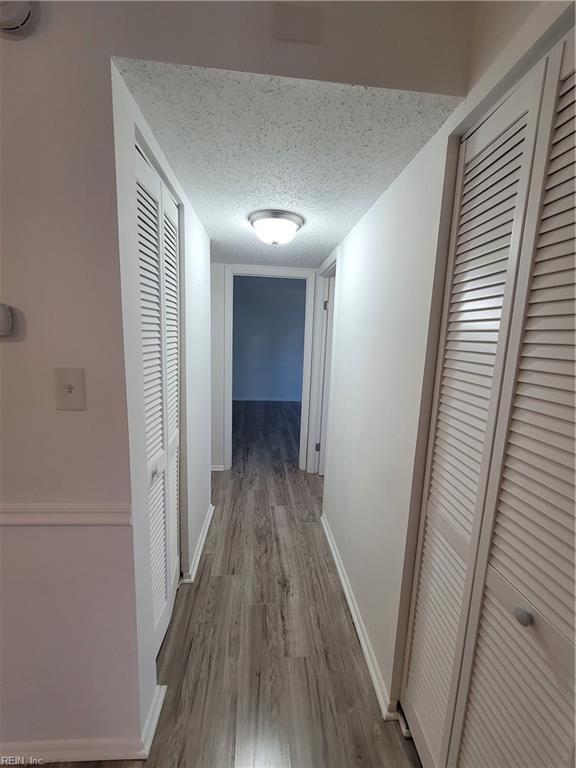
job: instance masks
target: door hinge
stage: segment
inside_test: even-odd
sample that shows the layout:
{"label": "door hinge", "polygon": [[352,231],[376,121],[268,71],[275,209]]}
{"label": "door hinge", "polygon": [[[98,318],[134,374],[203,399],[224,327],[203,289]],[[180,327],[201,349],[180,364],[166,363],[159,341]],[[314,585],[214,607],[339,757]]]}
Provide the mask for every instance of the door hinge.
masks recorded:
{"label": "door hinge", "polygon": [[315,448],[316,451],[320,451],[320,446],[321,446],[320,442],[317,442]]}
{"label": "door hinge", "polygon": [[324,306],[324,310],[327,310],[328,308],[328,304],[329,304],[328,300],[325,300],[323,306]]}

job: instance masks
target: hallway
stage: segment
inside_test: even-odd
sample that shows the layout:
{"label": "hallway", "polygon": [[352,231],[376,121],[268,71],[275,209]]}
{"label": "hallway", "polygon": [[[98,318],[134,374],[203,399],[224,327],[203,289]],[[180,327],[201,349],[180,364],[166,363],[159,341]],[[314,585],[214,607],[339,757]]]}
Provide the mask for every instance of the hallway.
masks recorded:
{"label": "hallway", "polygon": [[232,472],[213,473],[214,515],[195,584],[180,586],[172,622],[159,658],[159,682],[169,686],[152,751],[146,766],[221,768],[225,766],[297,766],[301,768],[343,768],[354,765],[407,768],[419,765],[412,742],[403,740],[396,722],[384,724],[321,523],[321,478],[298,471],[298,403],[235,403],[234,459]]}

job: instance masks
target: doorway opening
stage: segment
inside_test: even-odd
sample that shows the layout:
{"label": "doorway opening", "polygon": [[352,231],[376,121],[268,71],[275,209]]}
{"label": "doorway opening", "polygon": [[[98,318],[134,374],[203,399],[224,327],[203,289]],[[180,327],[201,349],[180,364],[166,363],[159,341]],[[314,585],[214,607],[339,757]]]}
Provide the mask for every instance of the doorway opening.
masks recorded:
{"label": "doorway opening", "polygon": [[[224,469],[233,469],[233,411],[236,411],[236,427],[242,414],[257,408],[253,403],[268,403],[267,410],[283,411],[290,424],[290,434],[282,437],[283,442],[289,438],[290,450],[299,469],[306,470],[308,452],[311,378],[315,291],[315,270],[297,268],[225,264],[224,287],[224,410],[223,429]],[[244,340],[237,335],[242,329],[250,331]],[[241,283],[240,278],[252,278],[252,281]],[[238,290],[240,297],[239,303],[234,300]],[[245,441],[252,442],[245,435]]]}
{"label": "doorway opening", "polygon": [[[232,392],[232,466],[237,469],[250,461],[262,459],[262,453],[282,446],[284,460],[299,463],[304,363],[306,305],[306,279],[235,275],[233,287]],[[270,436],[275,434],[278,440],[271,440]]]}

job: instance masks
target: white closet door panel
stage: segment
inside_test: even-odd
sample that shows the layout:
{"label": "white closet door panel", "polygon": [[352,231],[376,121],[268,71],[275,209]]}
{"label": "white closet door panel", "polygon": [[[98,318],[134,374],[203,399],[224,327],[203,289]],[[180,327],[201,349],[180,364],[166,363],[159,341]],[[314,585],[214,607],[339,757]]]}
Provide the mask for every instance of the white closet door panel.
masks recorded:
{"label": "white closet door panel", "polygon": [[174,579],[179,577],[179,492],[178,483],[179,479],[178,454],[177,446],[168,466],[169,512],[169,528],[170,532],[169,549],[169,554],[170,578]]}
{"label": "white closet door panel", "polygon": [[161,621],[168,597],[167,544],[166,497],[165,476],[162,472],[153,482],[150,489],[149,498],[150,546],[152,577],[152,592],[154,621],[156,626]]}
{"label": "white closet door panel", "polygon": [[424,766],[441,766],[446,758],[467,612],[466,591],[471,589],[468,567],[478,536],[478,516],[482,511],[501,380],[506,330],[509,321],[534,140],[539,94],[542,82],[542,70],[531,77],[462,144],[457,184],[451,250],[444,307],[444,316],[436,378],[434,413],[429,442],[424,505],[411,610],[409,651],[405,667],[402,703]]}
{"label": "white closet door panel", "polygon": [[[448,696],[466,568],[465,563],[435,525],[428,523],[424,538],[420,572],[420,587],[417,594],[415,610],[415,628],[407,673],[411,692],[410,706],[428,743],[428,747],[433,757],[440,754]],[[429,706],[432,700],[436,701],[436,706]]]}
{"label": "white closet door panel", "polygon": [[[478,635],[459,762],[461,768],[567,768],[572,754],[574,734],[573,645],[561,637],[543,616],[493,570],[489,567]],[[520,625],[513,614],[517,606],[528,607],[535,617],[534,625],[526,627]]]}
{"label": "white closet door panel", "polygon": [[175,469],[175,487],[176,491],[175,496],[176,533],[176,556],[178,560],[178,564],[180,564],[181,529],[180,510],[180,479],[181,475],[180,470],[180,454],[179,447],[177,447],[173,461]]}
{"label": "white closet door panel", "polygon": [[[462,193],[467,202],[468,208],[465,224],[460,217],[455,247],[454,274],[450,293],[445,348],[450,357],[450,367],[444,359],[440,383],[439,411],[443,422],[464,434],[470,432],[480,445],[484,446],[489,406],[492,394],[496,348],[500,329],[501,312],[508,276],[508,261],[515,217],[522,160],[526,152],[527,117],[523,115],[497,135],[493,126],[483,126],[484,146],[475,140],[473,149],[464,144],[465,158],[462,177]],[[448,452],[436,433],[431,470],[431,493],[438,507],[466,540],[470,541],[477,498],[482,452],[475,460],[459,450],[459,441],[455,439],[454,450]],[[476,195],[484,195],[505,168],[508,184],[503,213],[501,201],[490,207],[484,196],[475,218],[469,219]],[[477,367],[464,378],[454,378],[453,364],[465,364],[471,354],[475,356]],[[488,299],[493,312],[488,327],[481,313],[485,311]],[[490,248],[494,241],[498,245],[494,251]]]}

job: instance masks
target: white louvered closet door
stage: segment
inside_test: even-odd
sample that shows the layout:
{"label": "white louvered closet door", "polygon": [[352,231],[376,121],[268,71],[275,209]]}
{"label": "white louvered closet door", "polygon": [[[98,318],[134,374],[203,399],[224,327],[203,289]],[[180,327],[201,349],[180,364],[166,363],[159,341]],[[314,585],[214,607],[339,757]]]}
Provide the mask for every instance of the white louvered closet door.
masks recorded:
{"label": "white louvered closet door", "polygon": [[424,767],[446,764],[472,582],[474,561],[484,501],[498,405],[530,173],[544,69],[539,66],[502,105],[465,140],[461,146],[442,332],[437,368],[432,427],[429,441],[424,498],[411,609],[408,648],[401,701]]}
{"label": "white louvered closet door", "polygon": [[178,502],[178,480],[177,471],[179,386],[174,386],[174,370],[178,379],[178,246],[177,209],[157,173],[139,151],[135,149],[137,233],[142,343],[142,378],[148,506],[152,600],[155,647],[159,649],[168,625],[179,577],[177,530]]}
{"label": "white louvered closet door", "polygon": [[575,93],[573,36],[554,50],[549,65],[537,145],[500,412],[471,612],[469,654],[463,669],[459,709],[465,717],[456,719],[452,748],[453,762],[464,768],[569,768],[574,756],[574,538],[575,509],[574,466],[575,413],[575,241]]}

